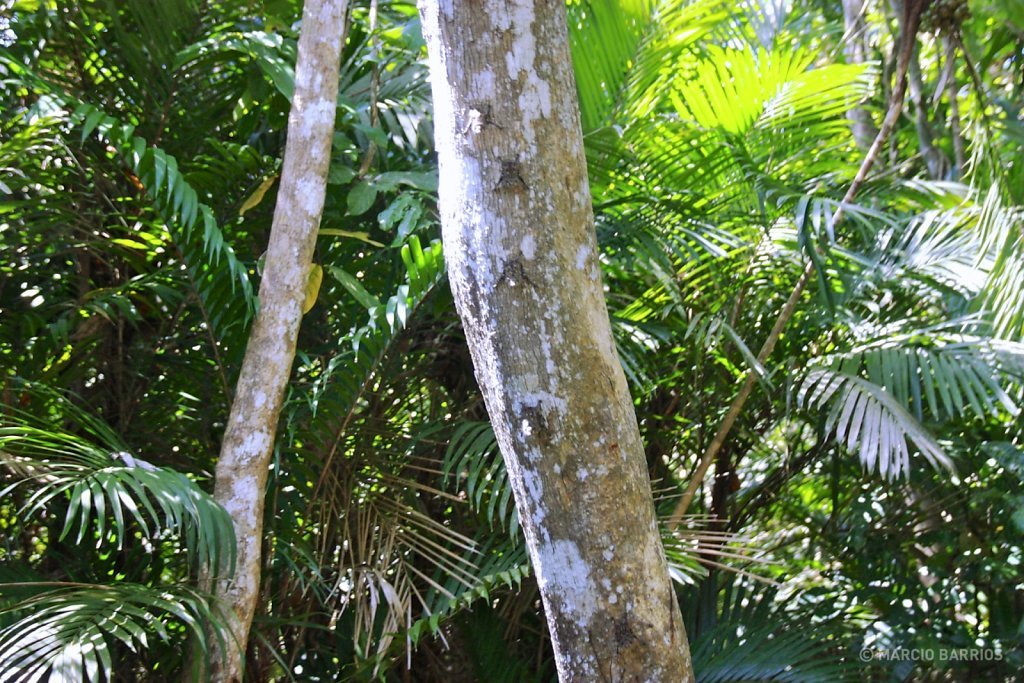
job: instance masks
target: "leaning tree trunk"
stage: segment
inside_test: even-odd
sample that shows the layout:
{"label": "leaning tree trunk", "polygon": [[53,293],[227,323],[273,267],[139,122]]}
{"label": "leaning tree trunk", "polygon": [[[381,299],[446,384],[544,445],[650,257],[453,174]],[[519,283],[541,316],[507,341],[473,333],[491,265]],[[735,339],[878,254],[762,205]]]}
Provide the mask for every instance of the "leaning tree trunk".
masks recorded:
{"label": "leaning tree trunk", "polygon": [[449,277],[487,407],[507,467],[547,615],[559,676],[562,681],[687,681],[693,679],[687,641],[659,537],[642,443],[626,381],[616,352],[603,295],[576,93],[568,46],[564,2],[525,0],[421,0],[420,7],[430,60],[440,172],[440,205]]}
{"label": "leaning tree trunk", "polygon": [[259,590],[265,488],[279,414],[294,358],[304,298],[323,206],[335,117],[339,66],[346,0],[306,0],[299,42],[295,82],[282,175],[259,296],[259,310],[250,335],[216,470],[215,497],[233,517],[237,552],[234,575],[217,581],[215,593],[227,609],[233,639],[226,648],[215,648],[211,658],[211,668],[205,680],[232,683],[242,680],[243,658]]}

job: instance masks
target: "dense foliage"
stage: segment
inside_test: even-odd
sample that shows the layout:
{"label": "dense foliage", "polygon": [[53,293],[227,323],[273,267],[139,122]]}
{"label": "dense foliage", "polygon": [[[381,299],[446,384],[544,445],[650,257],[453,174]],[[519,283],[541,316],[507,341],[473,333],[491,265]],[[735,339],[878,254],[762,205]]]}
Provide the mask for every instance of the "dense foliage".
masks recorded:
{"label": "dense foliage", "polygon": [[[1024,173],[1024,9],[1018,0],[941,0],[927,10],[910,65],[908,104],[855,201],[833,220],[893,92],[903,3],[813,3],[730,3],[717,1],[579,0],[570,3],[570,30],[607,293],[622,361],[631,383],[661,513],[668,519],[747,373],[759,377],[681,528],[663,528],[700,680],[1009,680],[1024,666],[1023,495]],[[301,3],[173,0],[154,2],[7,0],[0,22],[0,679],[169,680],[219,636],[222,620],[199,579],[230,564],[231,525],[207,492],[252,314],[283,150]],[[262,598],[246,665],[251,680],[552,680],[545,626],[508,486],[446,285],[437,223],[428,80],[414,4],[373,0],[350,6],[327,202],[316,258],[324,277],[303,326],[269,481]],[[774,352],[761,363],[756,355],[808,261],[814,274]]]}

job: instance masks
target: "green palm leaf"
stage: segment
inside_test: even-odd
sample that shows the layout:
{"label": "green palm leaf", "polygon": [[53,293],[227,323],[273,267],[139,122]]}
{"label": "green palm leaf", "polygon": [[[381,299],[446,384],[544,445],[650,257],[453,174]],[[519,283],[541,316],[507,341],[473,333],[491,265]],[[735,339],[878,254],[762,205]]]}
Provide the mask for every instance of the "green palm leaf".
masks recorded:
{"label": "green palm leaf", "polygon": [[255,311],[256,300],[246,267],[239,259],[218,225],[214,212],[207,204],[200,202],[198,194],[180,171],[177,160],[160,148],[147,145],[145,140],[133,135],[134,127],[123,124],[91,105],[80,104],[68,119],[72,125],[81,125],[83,141],[96,130],[106,142],[117,148],[130,165],[162,213],[219,339],[240,331]]}
{"label": "green palm leaf", "polygon": [[60,119],[80,129],[80,145],[96,132],[104,144],[111,146],[145,189],[163,218],[176,247],[181,253],[193,285],[218,338],[223,340],[242,331],[255,310],[256,300],[246,266],[241,262],[218,224],[213,209],[199,199],[199,195],[186,178],[174,156],[135,135],[136,127],[109,115],[101,109],[53,87],[0,50],[0,65],[9,71],[14,82],[41,97],[37,107],[43,115]]}
{"label": "green palm leaf", "polygon": [[1010,394],[1024,373],[1024,344],[971,335],[926,330],[890,336],[862,344],[847,352],[821,359],[832,368],[851,375],[865,374],[870,382],[885,389],[900,405],[909,406],[919,421],[924,418],[926,410],[932,420],[937,421],[973,415],[982,418],[1007,414],[1017,416],[1021,410]]}
{"label": "green palm leaf", "polygon": [[512,490],[490,422],[467,421],[457,426],[452,434],[446,453],[442,470],[447,484],[464,493],[472,509],[484,514],[488,523],[508,530],[510,538],[519,539],[519,521],[512,494]]}
{"label": "green palm leaf", "polygon": [[815,370],[808,373],[798,390],[797,406],[811,410],[828,411],[825,432],[831,432],[834,428],[837,440],[848,448],[857,452],[865,468],[870,472],[877,467],[882,476],[891,479],[909,475],[910,467],[908,441],[934,466],[953,470],[952,462],[932,435],[927,432],[897,400],[883,388],[860,377],[831,370]]}
{"label": "green palm leaf", "polygon": [[1003,336],[1016,339],[1024,338],[1024,242],[1020,239],[1024,226],[1024,211],[1019,207],[1007,206],[1001,197],[998,186],[993,185],[981,203],[978,219],[978,230],[982,241],[987,248],[985,252],[993,259],[988,281],[985,287],[984,307],[993,312],[995,329]]}
{"label": "green palm leaf", "polygon": [[[104,444],[58,429],[18,412],[10,412],[0,430],[0,462],[18,479],[4,490],[4,495],[17,487],[33,487],[18,516],[24,519],[49,512],[57,505],[67,504],[60,540],[74,533],[76,544],[95,534],[97,546],[103,546],[112,541],[120,550],[140,529],[147,540],[155,541],[170,533],[181,539],[193,562],[216,573],[233,565],[234,533],[230,518],[224,509],[187,477],[175,471],[154,466],[130,455],[108,427],[90,416],[86,425]],[[82,413],[64,402],[64,413],[81,419]]]}
{"label": "green palm leaf", "polygon": [[[296,481],[313,493],[307,500],[290,496],[282,514],[298,523],[276,529],[277,551],[288,564],[300,567],[311,585],[323,580],[315,575],[333,576],[328,601],[340,601],[342,614],[350,621],[356,660],[374,670],[391,658],[396,637],[413,638],[424,627],[413,629],[418,604],[424,611],[480,585],[475,541],[429,515],[417,501],[417,495],[435,496],[440,492],[414,474],[429,462],[413,468],[418,439],[427,437],[436,426],[413,422],[426,396],[416,384],[391,390],[385,370],[405,367],[406,361],[394,349],[404,338],[403,332],[423,313],[427,299],[444,280],[444,261],[440,241],[425,245],[413,234],[398,251],[401,282],[387,299],[370,292],[360,279],[339,266],[327,266],[341,290],[342,304],[364,320],[345,333],[332,349],[333,357],[312,360],[298,372],[313,378],[307,389],[286,408],[298,427],[291,431],[300,460],[284,464],[283,481]],[[306,551],[308,533],[317,545],[312,555]]]}
{"label": "green palm leaf", "polygon": [[[111,585],[67,585],[42,592],[30,598],[0,608],[0,615],[23,615],[0,633],[0,679],[20,683],[105,680],[114,669],[115,644],[121,645],[137,656],[150,647],[153,640],[174,644],[183,650],[191,637],[205,653],[209,647],[210,631],[223,647],[228,633],[226,619],[210,607],[207,598],[188,588],[172,586],[157,587],[123,583]],[[6,586],[0,583],[0,596]]]}
{"label": "green palm leaf", "polygon": [[585,133],[626,120],[635,120],[648,114],[657,100],[651,97],[674,77],[675,63],[681,55],[693,48],[699,39],[713,30],[726,15],[724,5],[718,0],[683,3],[646,0],[611,1],[607,0],[588,0],[570,4],[569,34]]}
{"label": "green palm leaf", "polygon": [[[856,664],[837,657],[836,643],[829,640],[829,631],[837,630],[834,622],[821,621],[810,629],[805,616],[795,609],[788,609],[777,601],[778,589],[763,586],[753,589],[731,581],[723,592],[720,606],[705,623],[698,623],[690,616],[687,631],[691,637],[691,651],[695,673],[700,683],[751,683],[755,681],[789,681],[805,683],[858,680]],[[705,611],[694,605],[685,614],[695,614]]]}

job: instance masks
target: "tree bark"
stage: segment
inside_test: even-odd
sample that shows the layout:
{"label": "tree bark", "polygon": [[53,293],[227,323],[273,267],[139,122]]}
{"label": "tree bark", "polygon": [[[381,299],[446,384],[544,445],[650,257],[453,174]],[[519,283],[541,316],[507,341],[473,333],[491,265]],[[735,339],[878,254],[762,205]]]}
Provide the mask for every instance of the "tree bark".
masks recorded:
{"label": "tree bark", "polygon": [[233,639],[225,649],[214,648],[206,681],[237,683],[242,680],[244,654],[259,591],[265,486],[282,402],[292,367],[314,247],[322,213],[334,127],[345,0],[306,0],[299,42],[295,84],[282,175],[259,296],[260,306],[250,335],[216,470],[215,499],[227,509],[234,523],[237,553],[234,575],[217,581],[214,591],[226,609]]}
{"label": "tree bark", "polygon": [[[928,112],[928,104],[919,60],[920,50],[916,40],[910,56],[907,75],[910,98],[914,106],[915,124],[918,136],[920,154],[926,166],[929,178],[936,180],[943,178],[949,161],[935,144]],[[905,4],[905,0],[891,0],[891,4],[901,36],[906,33],[905,25],[907,18]]]}
{"label": "tree bark", "polygon": [[946,81],[947,94],[949,102],[948,118],[954,153],[954,165],[951,171],[952,180],[960,181],[967,163],[963,136],[961,127],[958,100],[959,87],[956,75],[956,41],[950,35],[943,35],[942,42],[944,50],[945,69],[947,74]]}
{"label": "tree bark", "polygon": [[[864,17],[864,10],[865,0],[842,0],[844,18],[845,34],[843,44],[843,50],[848,64],[862,64],[867,61],[866,33],[867,27]],[[877,129],[868,110],[860,105],[851,109],[847,115],[855,141],[858,147],[865,150],[870,147],[877,134]]]}
{"label": "tree bark", "polygon": [[626,381],[617,355],[604,300],[575,85],[568,46],[564,2],[525,0],[421,0],[420,9],[430,60],[440,172],[440,205],[449,277],[486,404],[507,468],[547,615],[560,681],[690,681],[692,674],[687,641],[658,532],[642,443]]}
{"label": "tree bark", "polygon": [[914,106],[915,124],[918,136],[920,154],[924,161],[930,179],[937,180],[943,177],[948,162],[939,148],[935,145],[928,113],[928,107],[924,89],[924,84],[919,61],[919,47],[915,46],[911,56],[908,73],[908,84],[911,100]]}

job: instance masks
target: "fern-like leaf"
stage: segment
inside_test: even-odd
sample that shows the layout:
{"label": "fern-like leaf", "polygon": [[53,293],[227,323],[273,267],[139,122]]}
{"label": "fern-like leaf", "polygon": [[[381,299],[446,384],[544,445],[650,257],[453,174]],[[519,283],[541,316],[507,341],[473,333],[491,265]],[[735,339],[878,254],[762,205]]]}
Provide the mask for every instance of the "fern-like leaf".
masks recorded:
{"label": "fern-like leaf", "polygon": [[119,549],[132,540],[136,527],[150,540],[161,538],[167,531],[182,539],[192,560],[216,573],[233,565],[234,533],[230,518],[225,510],[183,474],[138,460],[124,450],[102,446],[85,438],[51,427],[40,427],[29,417],[15,412],[7,416],[7,424],[0,426],[0,463],[13,472],[17,480],[3,491],[3,495],[20,486],[35,486],[18,515],[23,519],[49,511],[56,505],[67,505],[61,539],[73,534],[76,544],[95,533],[98,545],[105,545],[111,538]]}
{"label": "fern-like leaf", "polygon": [[[150,647],[150,640],[157,639],[185,648],[189,636],[206,652],[210,646],[209,629],[223,648],[228,636],[226,618],[210,607],[207,598],[186,587],[158,587],[123,583],[110,585],[74,585],[55,588],[0,609],[0,614],[22,615],[17,621],[0,631],[0,680],[21,683],[104,680],[114,669],[114,644],[119,644],[135,654]],[[4,585],[0,583],[0,596],[4,591]]]}
{"label": "fern-like leaf", "polygon": [[938,443],[891,394],[881,387],[860,377],[830,370],[816,370],[809,372],[798,392],[798,405],[811,410],[828,411],[825,432],[835,431],[836,439],[857,452],[865,468],[870,472],[877,467],[882,476],[891,479],[909,475],[910,460],[907,442],[911,442],[932,465],[952,470],[954,465]]}

